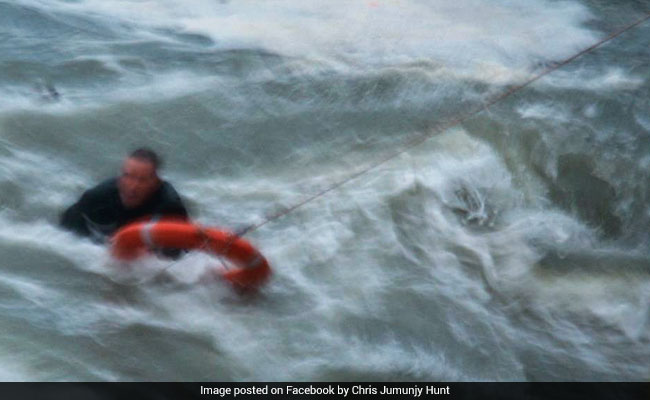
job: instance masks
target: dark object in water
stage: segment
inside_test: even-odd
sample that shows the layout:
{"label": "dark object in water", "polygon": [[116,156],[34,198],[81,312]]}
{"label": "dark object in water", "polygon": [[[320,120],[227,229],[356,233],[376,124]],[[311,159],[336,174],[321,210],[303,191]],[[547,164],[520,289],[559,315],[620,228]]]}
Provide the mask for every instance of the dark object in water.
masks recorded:
{"label": "dark object in water", "polygon": [[59,92],[57,90],[54,86],[53,84],[50,83],[46,84],[45,89],[47,90],[47,94],[49,98],[49,99],[54,100],[54,101],[59,100],[60,96]]}
{"label": "dark object in water", "polygon": [[579,217],[591,225],[601,229],[605,237],[614,238],[621,234],[622,228],[622,221],[616,214],[615,210],[617,195],[613,185],[595,174],[593,162],[586,155],[566,154],[559,157],[556,183],[551,188],[551,199],[568,211],[576,213]]}
{"label": "dark object in water", "polygon": [[60,92],[56,88],[52,83],[48,82],[40,82],[34,87],[34,91],[40,95],[40,100],[47,102],[55,102],[60,100],[61,96]]}

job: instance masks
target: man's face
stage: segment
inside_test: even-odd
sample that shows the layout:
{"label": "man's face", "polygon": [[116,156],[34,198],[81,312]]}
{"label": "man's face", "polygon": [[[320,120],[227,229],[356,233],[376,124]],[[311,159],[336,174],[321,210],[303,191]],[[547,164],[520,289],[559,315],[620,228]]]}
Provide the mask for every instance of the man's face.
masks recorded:
{"label": "man's face", "polygon": [[121,201],[125,208],[135,208],[145,203],[158,187],[160,182],[155,170],[154,165],[148,161],[129,157],[124,162],[121,175],[118,182],[118,188]]}

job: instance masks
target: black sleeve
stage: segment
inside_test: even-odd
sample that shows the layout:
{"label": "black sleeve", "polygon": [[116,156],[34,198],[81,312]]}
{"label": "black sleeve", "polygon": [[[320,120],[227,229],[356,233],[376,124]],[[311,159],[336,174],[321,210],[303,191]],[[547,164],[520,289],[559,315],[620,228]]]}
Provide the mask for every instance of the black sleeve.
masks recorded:
{"label": "black sleeve", "polygon": [[60,224],[63,228],[79,235],[87,237],[91,235],[83,215],[88,199],[88,195],[86,192],[78,201],[62,213],[60,220]]}
{"label": "black sleeve", "polygon": [[184,219],[188,219],[188,213],[180,197],[171,184],[165,182],[163,189],[162,199],[155,213],[161,216],[169,216],[178,217]]}
{"label": "black sleeve", "polygon": [[188,252],[188,250],[184,249],[166,248],[162,248],[164,249],[157,250],[156,252],[160,257],[173,260],[179,260],[184,254]]}
{"label": "black sleeve", "polygon": [[80,199],[62,213],[60,220],[60,226],[65,229],[85,237],[94,237],[93,233],[90,228],[87,219],[94,214],[91,212],[101,207],[109,209],[113,197],[117,196],[116,179],[109,179],[90,189],[84,192]]}
{"label": "black sleeve", "polygon": [[[172,185],[164,181],[162,191],[162,199],[161,203],[155,213],[160,216],[166,216],[175,217],[183,219],[189,219],[189,215],[180,197]],[[188,251],[183,249],[167,248],[157,250],[156,252],[158,255],[168,259],[177,260],[183,256]]]}

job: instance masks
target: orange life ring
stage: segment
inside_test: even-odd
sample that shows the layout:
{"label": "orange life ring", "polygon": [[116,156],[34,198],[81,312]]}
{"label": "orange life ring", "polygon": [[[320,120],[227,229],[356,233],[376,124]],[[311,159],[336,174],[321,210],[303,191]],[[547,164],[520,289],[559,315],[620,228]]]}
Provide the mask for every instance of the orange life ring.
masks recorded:
{"label": "orange life ring", "polygon": [[161,221],[135,222],[122,228],[112,237],[112,254],[117,258],[123,260],[132,260],[146,253],[148,249],[157,248],[170,248],[205,251],[224,257],[232,262],[236,268],[221,272],[221,276],[239,288],[256,288],[263,284],[269,277],[271,273],[270,267],[264,256],[247,241],[229,232],[207,227],[202,227],[186,221],[178,220],[159,220]]}

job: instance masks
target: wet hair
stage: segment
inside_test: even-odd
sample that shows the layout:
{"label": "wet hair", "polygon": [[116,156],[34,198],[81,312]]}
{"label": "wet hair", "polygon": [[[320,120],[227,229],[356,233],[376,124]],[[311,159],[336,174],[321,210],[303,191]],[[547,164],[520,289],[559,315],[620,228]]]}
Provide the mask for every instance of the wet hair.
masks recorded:
{"label": "wet hair", "polygon": [[129,155],[128,157],[149,162],[153,165],[156,171],[162,165],[162,161],[156,152],[148,148],[144,147],[143,148],[139,148],[133,151]]}

